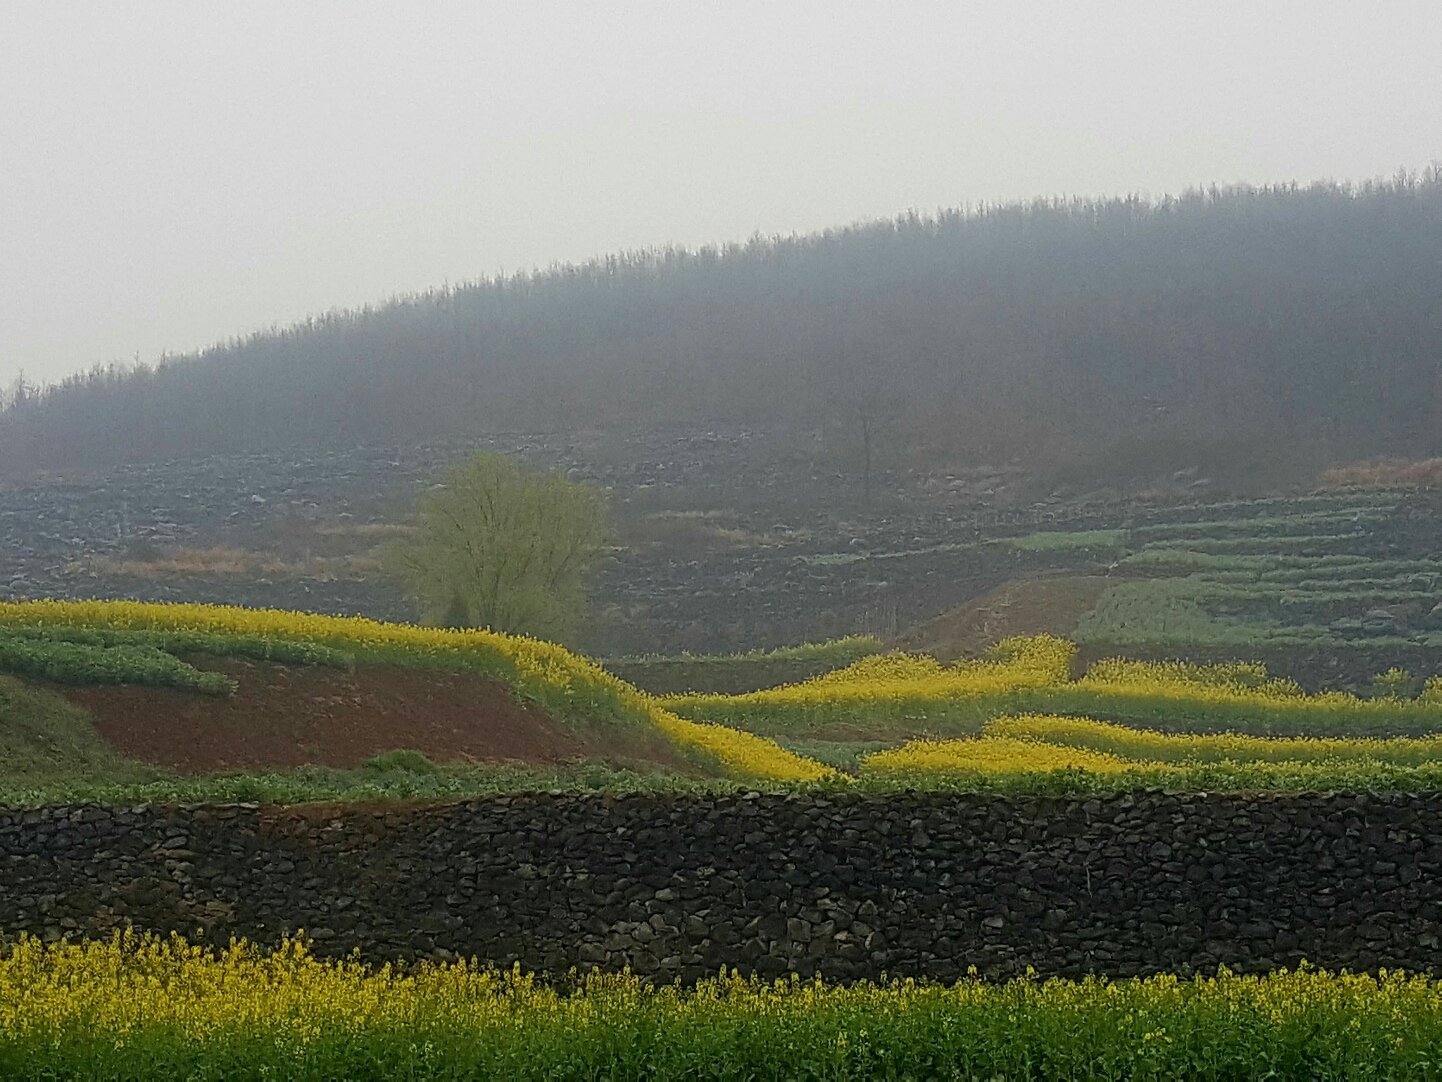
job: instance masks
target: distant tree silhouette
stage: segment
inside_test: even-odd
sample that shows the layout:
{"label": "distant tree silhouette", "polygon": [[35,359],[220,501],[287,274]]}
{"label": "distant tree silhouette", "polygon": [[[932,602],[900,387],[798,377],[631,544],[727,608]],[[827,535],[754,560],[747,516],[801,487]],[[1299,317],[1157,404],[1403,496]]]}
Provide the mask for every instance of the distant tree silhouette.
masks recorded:
{"label": "distant tree silhouette", "polygon": [[1184,463],[1210,448],[1271,449],[1317,464],[1369,455],[1438,453],[1442,425],[1442,175],[1436,169],[1386,182],[1215,188],[1153,202],[1135,198],[984,206],[715,248],[620,253],[583,264],[435,290],[248,336],[146,368],[97,367],[47,388],[9,394],[0,416],[0,469],[8,471],[287,446],[396,442],[528,429],[694,422],[821,427],[835,422],[840,402],[868,402],[867,387],[885,389],[896,441],[966,458],[1047,462]]}

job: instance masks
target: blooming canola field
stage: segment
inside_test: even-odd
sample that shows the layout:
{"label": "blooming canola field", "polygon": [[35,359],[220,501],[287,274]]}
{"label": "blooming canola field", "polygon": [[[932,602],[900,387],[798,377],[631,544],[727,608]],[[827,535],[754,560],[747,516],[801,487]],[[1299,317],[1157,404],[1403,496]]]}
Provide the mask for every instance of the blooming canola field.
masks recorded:
{"label": "blooming canola field", "polygon": [[1184,662],[1141,662],[1118,658],[1097,661],[1079,679],[1072,676],[1077,647],[1051,635],[1003,640],[983,659],[946,665],[924,655],[881,655],[799,684],[740,695],[680,695],[663,699],[664,706],[684,716],[774,735],[800,736],[831,730],[849,731],[858,739],[902,738],[921,735],[976,736],[993,719],[1006,714],[1033,713],[1092,717],[1140,727],[1186,732],[1230,732],[1269,736],[1390,736],[1442,732],[1442,680],[1432,679],[1416,699],[1393,695],[1368,698],[1341,691],[1308,694],[1292,681],[1270,677],[1261,665],[1242,663],[1204,665]]}
{"label": "blooming canola field", "polygon": [[[980,659],[946,665],[927,655],[874,654],[804,682],[738,695],[684,695],[659,698],[640,691],[591,661],[550,643],[483,631],[457,631],[288,612],[128,602],[0,602],[0,669],[29,666],[44,679],[82,683],[149,683],[223,695],[231,689],[227,676],[194,668],[181,659],[200,651],[331,667],[382,664],[484,674],[507,682],[519,697],[572,724],[651,726],[723,778],[776,785],[891,783],[956,785],[959,779],[1019,781],[1054,772],[1111,779],[1110,784],[1163,784],[1237,788],[1427,787],[1442,775],[1442,682],[1431,680],[1416,697],[1390,693],[1366,697],[1344,692],[1309,693],[1253,663],[1202,664],[1103,659],[1078,676],[1074,643],[1048,635],[1006,639]],[[805,738],[818,734],[888,746],[840,771],[805,753]]]}
{"label": "blooming canola field", "polygon": [[949,986],[903,981],[838,986],[792,978],[770,981],[721,974],[694,987],[651,986],[627,974],[576,976],[558,986],[465,963],[425,964],[407,970],[317,959],[297,940],[267,951],[240,942],[218,953],[169,939],[119,935],[108,941],[48,946],[27,938],[0,958],[0,1076],[14,1080],[86,1077],[333,1078],[861,1078],[1427,1078],[1442,1055],[1442,986],[1422,976],[1333,974],[1310,969],[1187,979],[962,981]]}
{"label": "blooming canola field", "polygon": [[153,683],[224,694],[228,689],[223,678],[186,667],[167,651],[179,648],[319,664],[385,664],[483,674],[510,684],[520,698],[535,704],[554,717],[573,722],[655,726],[684,749],[715,765],[724,774],[741,779],[801,782],[826,778],[832,770],[787,751],[765,737],[680,718],[595,663],[555,644],[483,630],[453,630],[384,623],[360,617],[336,617],[275,610],[255,610],[222,606],[105,601],[87,602],[45,601],[0,603],[0,669],[4,669],[5,651],[25,648],[47,666],[38,675],[78,683]]}
{"label": "blooming canola field", "polygon": [[968,785],[1017,789],[1163,787],[1194,790],[1429,790],[1442,788],[1442,738],[1350,739],[1267,738],[1214,735],[1192,736],[1139,730],[1086,718],[1027,715],[1000,717],[987,724],[979,737],[941,740],[919,739],[862,757],[858,768],[863,779],[922,787]]}
{"label": "blooming canola field", "polygon": [[[627,973],[529,975],[459,962],[402,967],[313,957],[303,938],[213,951],[181,940],[122,933],[109,940],[51,944],[23,937],[0,949],[0,1078],[90,1077],[331,1078],[345,1077],[646,1078],[1428,1078],[1442,1061],[1442,985],[1426,975],[1329,973],[1313,969],[1124,980],[900,981],[838,985],[795,979],[769,981],[723,973],[691,986],[650,984]],[[877,654],[800,683],[741,695],[651,696],[556,645],[481,631],[451,631],[285,612],[125,602],[0,603],[0,666],[54,683],[145,683],[208,695],[230,695],[230,685],[185,660],[209,652],[316,666],[398,665],[495,676],[557,718],[583,724],[655,726],[735,785],[1039,792],[1138,787],[1259,790],[1364,789],[1442,790],[1442,685],[1377,694],[1309,693],[1257,665],[1103,660],[1078,673],[1076,646],[1053,635],[1006,639],[981,659],[946,665],[927,655]],[[840,771],[790,746],[820,732],[883,744]]]}

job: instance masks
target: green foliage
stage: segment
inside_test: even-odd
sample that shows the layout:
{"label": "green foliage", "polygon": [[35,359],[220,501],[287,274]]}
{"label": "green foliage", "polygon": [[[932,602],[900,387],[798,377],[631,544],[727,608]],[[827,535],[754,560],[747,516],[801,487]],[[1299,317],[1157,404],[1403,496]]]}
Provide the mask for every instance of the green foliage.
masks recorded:
{"label": "green foliage", "polygon": [[372,774],[385,774],[391,772],[403,772],[422,775],[436,775],[441,772],[439,767],[420,751],[412,749],[395,749],[371,757],[362,764],[362,771]]}
{"label": "green foliage", "polygon": [[584,601],[583,575],[613,536],[604,492],[593,486],[572,482],[559,473],[533,471],[499,454],[479,453],[449,470],[418,502],[419,528],[415,536],[388,547],[386,563],[407,585],[425,622],[438,626],[475,627],[554,640],[562,639],[571,629]]}
{"label": "green foliage", "polygon": [[7,637],[47,642],[80,644],[101,647],[131,646],[158,650],[175,655],[205,654],[220,657],[238,657],[294,665],[319,665],[348,669],[354,666],[355,658],[352,653],[319,644],[276,636],[212,633],[171,630],[137,630],[37,625],[31,626],[7,626],[0,633]]}
{"label": "green foliage", "polygon": [[222,696],[232,691],[233,683],[223,674],[204,672],[153,646],[141,645],[103,645],[0,633],[0,671],[75,686],[130,684],[177,688]]}
{"label": "green foliage", "polygon": [[1122,529],[1098,529],[1082,531],[1041,531],[1013,538],[1004,539],[1002,543],[1017,550],[1027,552],[1056,552],[1119,549],[1126,543],[1127,531]]}
{"label": "green foliage", "polygon": [[1413,766],[1365,760],[1317,762],[1250,763],[1218,762],[1159,767],[1140,766],[1114,773],[1076,769],[1007,773],[972,771],[947,772],[921,769],[889,772],[883,777],[864,774],[851,784],[851,790],[882,793],[909,790],[1030,795],[1066,795],[1157,790],[1200,792],[1230,791],[1245,792],[1434,792],[1442,789],[1442,762]]}
{"label": "green foliage", "polygon": [[1284,505],[1285,514],[1273,515],[1259,514],[1246,517],[1159,523],[1138,527],[1131,534],[1142,542],[1153,543],[1168,541],[1185,543],[1201,539],[1217,539],[1241,536],[1253,539],[1277,538],[1283,536],[1312,534],[1319,526],[1340,526],[1350,528],[1344,532],[1354,533],[1357,526],[1366,526],[1386,519],[1391,508],[1366,505],[1347,507],[1332,507],[1322,510],[1309,511]]}
{"label": "green foliage", "polygon": [[1219,587],[1198,578],[1152,579],[1119,583],[1105,592],[1094,609],[1079,622],[1074,633],[1078,643],[1098,643],[1116,646],[1159,645],[1195,645],[1248,647],[1264,643],[1306,646],[1339,645],[1344,641],[1320,627],[1285,627],[1274,620],[1217,616],[1208,611],[1205,604],[1217,600]]}
{"label": "green foliage", "polygon": [[1122,647],[1159,646],[1183,648],[1190,646],[1267,647],[1303,647],[1333,649],[1438,644],[1438,635],[1414,632],[1409,636],[1377,634],[1354,640],[1315,620],[1329,620],[1339,613],[1362,612],[1371,607],[1397,603],[1432,604],[1440,595],[1432,589],[1388,589],[1340,577],[1300,587],[1203,575],[1125,581],[1105,591],[1095,608],[1079,622],[1074,634],[1078,642]]}
{"label": "green foliage", "polygon": [[154,771],[116,756],[99,737],[88,714],[54,693],[25,685],[13,677],[0,676],[0,785],[26,790],[37,785],[60,786],[82,779],[112,783],[136,782],[156,776]]}
{"label": "green foliage", "polygon": [[1121,647],[1310,649],[1315,650],[1375,650],[1389,646],[1442,646],[1442,635],[1381,621],[1370,625],[1363,620],[1369,609],[1406,605],[1414,617],[1442,600],[1442,560],[1377,558],[1366,553],[1374,545],[1368,530],[1395,513],[1396,496],[1388,495],[1376,500],[1319,502],[1316,498],[1266,501],[1234,506],[1232,517],[1164,522],[1135,528],[1133,535],[1147,544],[1120,562],[1124,571],[1174,576],[1123,582],[1108,590],[1073,632],[1079,642]]}
{"label": "green foliage", "polygon": [[1150,545],[1120,561],[1123,567],[1185,569],[1209,572],[1247,572],[1268,580],[1274,576],[1284,580],[1290,577],[1307,578],[1347,570],[1356,573],[1364,569],[1368,574],[1399,573],[1406,571],[1442,571],[1442,563],[1416,560],[1375,560],[1362,555],[1344,553],[1312,555],[1254,553],[1226,554],[1199,551],[1190,545],[1168,546]]}
{"label": "green foliage", "polygon": [[348,668],[354,664],[354,655],[324,645],[269,636],[216,634],[196,632],[20,625],[0,628],[0,671],[72,686],[93,686],[123,684],[176,688],[217,695],[229,694],[234,683],[222,674],[202,671],[180,659],[176,654],[243,657],[289,664],[314,664]]}
{"label": "green foliage", "polygon": [[1218,555],[1239,554],[1306,554],[1317,555],[1330,553],[1347,554],[1346,550],[1367,539],[1367,532],[1360,530],[1345,533],[1285,536],[1251,535],[1212,538],[1206,537],[1187,537],[1153,542],[1146,547],[1155,550],[1177,549]]}
{"label": "green foliage", "polygon": [[879,740],[867,740],[845,741],[781,737],[777,741],[788,750],[848,773],[856,772],[864,756],[896,746],[897,741]]}
{"label": "green foliage", "polygon": [[309,803],[471,799],[524,792],[553,791],[584,792],[685,792],[728,791],[742,786],[741,782],[695,778],[658,771],[645,773],[580,762],[547,767],[488,764],[429,764],[419,753],[404,751],[376,756],[356,770],[311,766],[266,773],[216,775],[199,777],[157,777],[154,771],[123,776],[112,772],[87,775],[78,771],[32,776],[0,775],[0,805],[25,807],[51,804],[96,803],[112,806],[155,804],[246,801],[282,805]]}
{"label": "green foliage", "polygon": [[635,664],[681,662],[698,665],[719,665],[738,662],[773,661],[812,661],[844,666],[864,657],[883,652],[886,644],[873,635],[857,635],[835,639],[783,647],[725,654],[695,654],[684,652],[678,655],[645,655],[616,659],[620,662]]}

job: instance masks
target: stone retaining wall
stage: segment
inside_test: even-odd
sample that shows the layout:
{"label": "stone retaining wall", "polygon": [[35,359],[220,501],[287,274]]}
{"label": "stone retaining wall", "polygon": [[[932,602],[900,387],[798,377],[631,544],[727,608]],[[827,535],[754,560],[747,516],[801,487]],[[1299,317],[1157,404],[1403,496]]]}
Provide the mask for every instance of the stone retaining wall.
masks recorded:
{"label": "stone retaining wall", "polygon": [[524,796],[420,807],[270,809],[247,805],[106,809],[90,806],[0,811],[0,931],[53,937],[102,934],[126,924],[223,941],[237,935],[265,942],[302,927],[326,954],[359,948],[375,959],[468,956],[550,972],[597,965],[687,981],[728,966],[772,976],[791,971],[847,979],[891,974],[953,979],[973,966],[986,975],[1012,974],[1030,965],[1045,974],[1261,969],[1307,960],[1326,967],[1442,969],[1442,795],[1229,795],[1144,793],[1091,799],[907,794],[892,796]]}

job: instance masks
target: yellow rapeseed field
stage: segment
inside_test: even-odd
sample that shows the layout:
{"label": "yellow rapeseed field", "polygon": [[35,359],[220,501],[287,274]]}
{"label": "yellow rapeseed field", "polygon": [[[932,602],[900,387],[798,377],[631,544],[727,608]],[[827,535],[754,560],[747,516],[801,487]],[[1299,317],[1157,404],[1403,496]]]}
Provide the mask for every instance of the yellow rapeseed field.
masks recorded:
{"label": "yellow rapeseed field", "polygon": [[1434,684],[1420,699],[1388,697],[1364,698],[1345,692],[1306,693],[1292,681],[1271,677],[1257,664],[1200,665],[1180,662],[1097,661],[1081,679],[1070,678],[1075,646],[1049,636],[1004,641],[985,660],[944,666],[931,657],[893,654],[870,657],[844,669],[802,683],[739,695],[693,694],[665,698],[666,707],[684,716],[762,732],[796,734],[845,731],[858,739],[978,734],[989,720],[1008,714],[1052,714],[1101,718],[1150,728],[1248,732],[1263,735],[1367,735],[1428,734],[1442,730],[1442,694]]}
{"label": "yellow rapeseed field", "polygon": [[1085,718],[1022,714],[992,719],[977,739],[917,740],[863,757],[860,766],[862,776],[881,777],[975,774],[999,778],[1072,769],[1099,775],[1135,774],[1138,782],[1154,783],[1191,776],[1198,780],[1252,788],[1299,788],[1370,782],[1395,784],[1411,775],[1415,785],[1435,785],[1442,776],[1442,738],[1355,739],[1262,738],[1231,734],[1213,735],[1158,733]]}
{"label": "yellow rapeseed field", "polygon": [[1037,715],[1003,716],[988,723],[983,731],[986,737],[1030,741],[1088,750],[1128,760],[1147,763],[1280,762],[1363,760],[1410,766],[1442,762],[1442,736],[1419,738],[1270,738],[1233,734],[1158,733],[1087,718]]}
{"label": "yellow rapeseed field", "polygon": [[745,779],[812,781],[835,774],[829,768],[786,750],[764,738],[680,719],[659,707],[656,700],[609,673],[599,665],[552,643],[484,630],[454,630],[385,623],[361,617],[339,617],[284,611],[192,604],[165,604],[124,601],[36,601],[0,603],[0,627],[61,628],[148,631],[180,631],[227,635],[270,637],[305,642],[346,651],[362,661],[485,673],[508,682],[522,695],[560,718],[655,725],[676,742],[718,763],[726,773]]}
{"label": "yellow rapeseed field", "polygon": [[722,975],[691,988],[647,985],[633,976],[590,974],[564,992],[517,972],[498,972],[463,963],[397,969],[314,958],[301,943],[287,942],[270,954],[240,942],[216,954],[172,939],[120,935],[108,941],[46,946],[25,938],[0,956],[0,1075],[6,1078],[221,1077],[316,1079],[367,1077],[563,1078],[788,1077],[1303,1078],[1430,1077],[1442,1051],[1442,989],[1432,979],[1395,973],[1334,975],[1306,967],[1259,976],[1219,975],[1185,980],[1163,975],[1133,981],[1018,979],[997,985],[973,978],[946,986],[904,981],[833,986],[794,978],[770,981]]}
{"label": "yellow rapeseed field", "polygon": [[1076,647],[1051,635],[1003,640],[984,660],[945,665],[926,655],[891,654],[870,656],[842,669],[800,683],[740,695],[694,694],[663,698],[666,707],[692,719],[780,731],[836,725],[897,725],[977,728],[986,717],[975,710],[978,705],[1028,689],[1041,689],[1067,681]]}
{"label": "yellow rapeseed field", "polygon": [[1135,764],[1105,753],[1033,740],[985,737],[978,739],[962,739],[938,741],[919,740],[910,742],[901,747],[874,753],[863,760],[863,771],[868,773],[972,771],[989,774],[1036,772],[1066,769],[1078,769],[1101,773],[1117,773],[1128,769]]}

